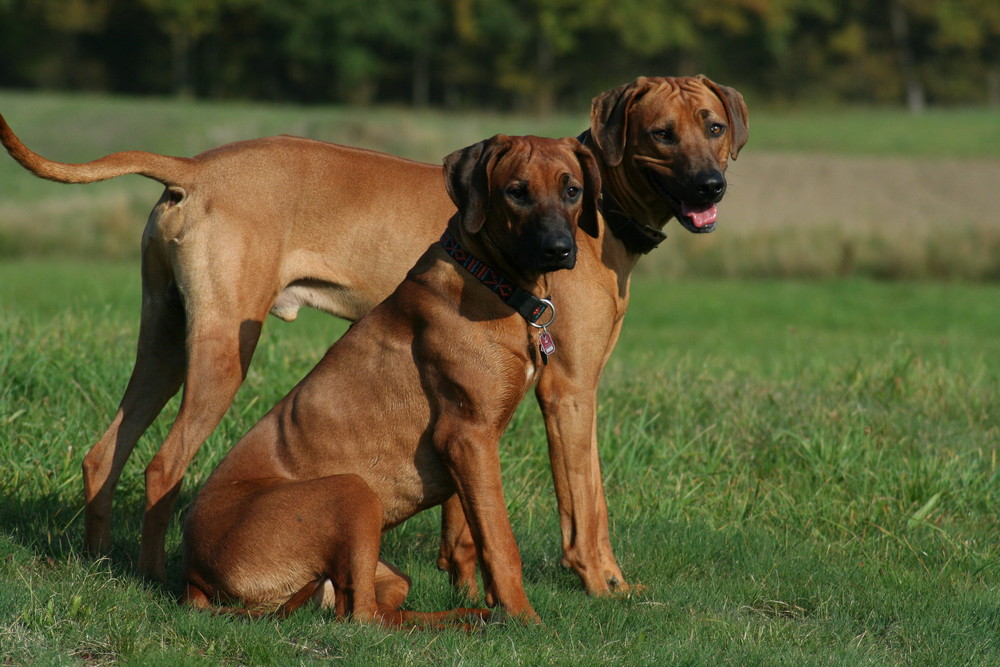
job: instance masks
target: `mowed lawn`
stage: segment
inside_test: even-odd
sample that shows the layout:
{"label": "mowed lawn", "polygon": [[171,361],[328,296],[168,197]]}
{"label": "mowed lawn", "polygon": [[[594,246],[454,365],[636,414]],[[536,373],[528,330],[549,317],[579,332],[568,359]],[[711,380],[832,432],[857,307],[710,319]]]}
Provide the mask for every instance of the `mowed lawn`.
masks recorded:
{"label": "mowed lawn", "polygon": [[[168,541],[168,585],[145,583],[135,575],[143,497],[143,468],[169,429],[176,397],[141,441],[123,476],[116,502],[114,552],[97,563],[82,556],[82,457],[112,418],[131,369],[139,312],[138,244],[143,220],[162,188],[137,176],[81,187],[42,182],[0,155],[0,547],[0,661],[12,664],[295,664],[333,660],[354,664],[1000,664],[1000,222],[1000,128],[990,110],[934,111],[918,117],[885,110],[764,110],[751,97],[751,141],[729,172],[730,189],[720,209],[720,229],[709,237],[688,235],[672,222],[667,243],[639,263],[631,311],[599,392],[599,438],[616,554],[629,581],[645,587],[629,596],[600,600],[583,595],[575,575],[561,568],[558,525],[541,420],[529,396],[500,446],[508,506],[521,549],[527,593],[546,625],[495,624],[472,636],[453,631],[395,633],[343,623],[310,608],[285,621],[238,621],[179,608],[180,520],[199,485],[228,448],[314,364],[347,324],[312,311],[292,325],[270,319],[246,382],[223,422],[195,458]],[[148,100],[0,91],[0,110],[29,146],[56,160],[81,161],[126,148],[190,155],[228,141],[284,132],[358,145],[431,161],[494,132],[575,135],[587,126],[587,110],[543,119],[485,114],[453,114]],[[436,569],[438,511],[424,513],[385,536],[383,556],[414,577],[408,607],[424,611],[469,605]]]}
{"label": "mowed lawn", "polygon": [[[601,600],[584,596],[575,576],[560,567],[558,529],[542,427],[532,400],[528,398],[502,442],[506,494],[525,564],[525,586],[545,626],[494,625],[477,634],[416,631],[401,634],[336,622],[323,612],[306,610],[285,621],[225,619],[178,608],[179,518],[169,538],[170,582],[165,589],[134,576],[142,502],[142,469],[166,431],[176,400],[141,442],[119,486],[113,556],[96,564],[81,555],[81,457],[110,420],[130,370],[138,315],[138,267],[130,262],[17,260],[0,263],[0,595],[0,656],[15,664],[291,664],[336,659],[352,664],[860,664],[987,664],[1000,662],[1000,388],[998,284],[677,280],[643,277],[635,283],[633,304],[600,392],[600,440],[616,552],[627,578],[646,587],[632,596]],[[186,482],[182,505],[234,441],[313,364],[345,325],[316,312],[291,325],[270,320],[247,381],[229,414],[199,454]],[[409,608],[430,610],[468,604],[435,568],[438,512],[431,510],[386,536],[383,555],[414,577]]]}
{"label": "mowed lawn", "polygon": [[[851,275],[881,278],[999,279],[1000,267],[1000,127],[995,109],[933,110],[917,115],[891,109],[783,109],[763,106],[749,93],[750,139],[728,171],[728,191],[720,207],[719,232],[706,237],[685,234],[676,226],[668,227],[672,252],[651,254],[639,268],[648,275],[695,277],[826,277]],[[290,134],[374,149],[436,164],[450,152],[497,133],[576,136],[590,125],[587,107],[543,118],[483,112],[312,107],[0,91],[0,112],[29,147],[54,160],[73,162],[91,160],[114,151],[141,150],[191,156],[223,143],[276,134]],[[35,178],[0,153],[0,258],[39,256],[136,258],[141,225],[162,190],[159,184],[135,175],[84,186],[61,185]]]}

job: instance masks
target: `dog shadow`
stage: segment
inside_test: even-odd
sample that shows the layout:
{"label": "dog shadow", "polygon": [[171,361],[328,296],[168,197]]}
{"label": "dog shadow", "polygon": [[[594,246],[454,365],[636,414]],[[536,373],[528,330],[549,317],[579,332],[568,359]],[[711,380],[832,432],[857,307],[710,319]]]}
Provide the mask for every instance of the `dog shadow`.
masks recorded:
{"label": "dog shadow", "polygon": [[[165,582],[152,582],[139,575],[137,568],[142,520],[142,501],[116,508],[111,551],[103,556],[92,556],[83,552],[84,525],[82,500],[73,502],[58,492],[20,496],[17,492],[0,495],[0,557],[19,567],[37,564],[49,567],[71,566],[75,563],[90,563],[99,562],[113,578],[142,585],[176,598],[180,591],[180,522],[173,523],[168,536],[167,577]],[[194,491],[182,492],[177,505],[185,510],[194,499]]]}

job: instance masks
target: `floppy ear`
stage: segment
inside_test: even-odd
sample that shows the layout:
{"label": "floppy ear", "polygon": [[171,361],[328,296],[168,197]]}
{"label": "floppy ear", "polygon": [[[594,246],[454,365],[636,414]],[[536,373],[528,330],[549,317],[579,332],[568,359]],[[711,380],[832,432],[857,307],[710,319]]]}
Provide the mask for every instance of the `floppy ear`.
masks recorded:
{"label": "floppy ear", "polygon": [[498,154],[498,147],[509,145],[509,138],[505,135],[498,135],[447,155],[443,161],[446,188],[450,197],[457,207],[463,227],[470,233],[477,233],[484,223],[490,195],[490,173]]}
{"label": "floppy ear", "polygon": [[584,200],[583,209],[578,224],[579,228],[583,230],[592,237],[596,238],[599,234],[597,214],[598,204],[602,186],[600,172],[594,155],[588,148],[575,139],[571,139],[574,152],[580,164],[583,175]]}
{"label": "floppy ear", "polygon": [[730,148],[730,157],[735,160],[748,139],[749,126],[748,115],[748,110],[742,95],[733,88],[715,83],[703,75],[697,76],[724,104],[728,123],[731,129]]}
{"label": "floppy ear", "polygon": [[626,135],[628,110],[637,98],[648,90],[648,78],[640,77],[633,82],[605,92],[592,99],[591,116],[591,136],[609,166],[617,166],[623,160]]}

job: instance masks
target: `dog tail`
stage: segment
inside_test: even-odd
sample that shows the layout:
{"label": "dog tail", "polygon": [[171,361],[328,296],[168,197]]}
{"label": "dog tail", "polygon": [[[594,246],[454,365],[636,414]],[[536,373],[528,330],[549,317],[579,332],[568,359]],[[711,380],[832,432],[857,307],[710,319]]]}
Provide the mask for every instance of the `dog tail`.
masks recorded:
{"label": "dog tail", "polygon": [[160,182],[165,185],[177,185],[189,180],[196,166],[195,160],[139,151],[117,152],[89,162],[74,164],[51,161],[37,154],[25,146],[0,114],[0,141],[14,159],[24,168],[41,178],[64,183],[90,183],[109,179],[128,174],[138,174]]}

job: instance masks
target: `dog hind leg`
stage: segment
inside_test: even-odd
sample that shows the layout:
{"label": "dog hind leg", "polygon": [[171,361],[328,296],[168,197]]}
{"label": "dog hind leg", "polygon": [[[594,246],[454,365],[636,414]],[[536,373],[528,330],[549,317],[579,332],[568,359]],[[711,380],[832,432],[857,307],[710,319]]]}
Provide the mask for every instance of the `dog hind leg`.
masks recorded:
{"label": "dog hind leg", "polygon": [[157,260],[147,250],[143,259],[143,285],[142,312],[134,368],[114,419],[103,435],[85,456],[82,467],[85,499],[85,529],[84,552],[94,555],[106,553],[111,547],[111,519],[113,494],[125,464],[138,440],[181,385],[186,367],[184,311],[175,289],[171,288],[170,274],[156,268]]}
{"label": "dog hind leg", "polygon": [[476,578],[477,553],[472,535],[462,509],[461,502],[457,495],[454,495],[442,505],[442,525],[439,556],[437,563],[438,568],[449,573],[451,584],[459,590],[464,590],[469,597],[475,599],[478,595],[478,582]]}
{"label": "dog hind leg", "polygon": [[146,506],[141,543],[139,569],[142,574],[162,580],[165,576],[164,540],[183,476],[197,451],[224,416],[243,381],[246,367],[259,338],[260,326],[259,320],[254,327],[236,327],[237,331],[188,332],[188,364],[180,410],[166,438],[146,469]]}

